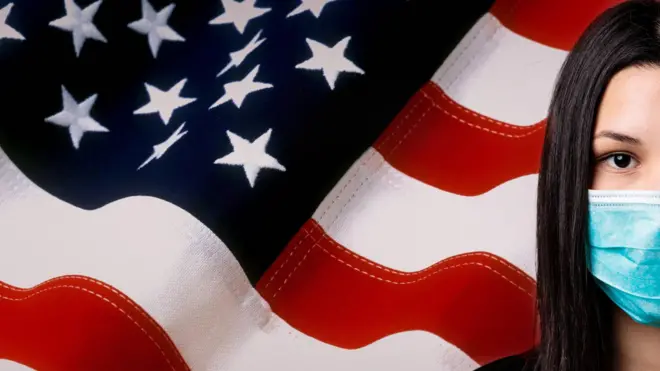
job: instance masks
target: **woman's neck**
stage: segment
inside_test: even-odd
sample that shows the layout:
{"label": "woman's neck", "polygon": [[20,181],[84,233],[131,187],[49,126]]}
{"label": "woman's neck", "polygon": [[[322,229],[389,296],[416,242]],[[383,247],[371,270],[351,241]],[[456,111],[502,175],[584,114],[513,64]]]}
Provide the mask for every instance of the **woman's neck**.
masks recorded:
{"label": "woman's neck", "polygon": [[636,322],[618,308],[614,311],[615,359],[615,371],[643,371],[660,370],[660,328],[643,325]]}

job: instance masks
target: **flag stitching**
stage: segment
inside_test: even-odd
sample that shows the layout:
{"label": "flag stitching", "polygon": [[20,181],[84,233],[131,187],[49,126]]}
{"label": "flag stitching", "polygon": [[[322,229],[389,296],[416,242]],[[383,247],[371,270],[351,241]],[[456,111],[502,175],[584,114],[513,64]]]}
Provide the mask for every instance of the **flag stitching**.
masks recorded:
{"label": "flag stitching", "polygon": [[[446,115],[448,115],[456,120],[473,128],[477,129],[493,134],[513,139],[521,139],[525,137],[529,136],[537,132],[546,126],[542,123],[536,124],[537,127],[532,126],[533,129],[523,134],[509,134],[495,130],[487,128],[463,119],[451,113],[444,108],[435,101],[433,97],[432,97],[422,90],[420,91],[430,102],[432,107],[437,109]],[[408,136],[415,128],[419,123],[418,121],[414,127],[410,129],[406,136]],[[394,151],[394,148],[391,153],[388,156],[392,155]]]}
{"label": "flag stitching", "polygon": [[[321,238],[326,240],[337,249],[369,265],[392,274],[404,276],[411,276],[418,275],[433,269],[436,265],[464,257],[475,256],[485,257],[496,261],[506,266],[531,283],[535,283],[535,281],[520,269],[495,255],[482,252],[472,252],[450,257],[421,270],[413,272],[404,272],[391,269],[366,259],[359,255],[342,246],[331,238],[325,232],[320,226],[316,225],[315,228],[318,229],[321,234]],[[307,230],[303,229],[307,233],[306,236],[312,233]]]}
{"label": "flag stitching", "polygon": [[[438,104],[423,88],[420,92],[423,96],[430,104],[427,108],[414,123],[403,136],[399,136],[400,140],[396,144],[387,154],[383,154],[385,159],[393,155],[396,151],[419,126],[419,125],[432,108],[436,108],[441,112],[470,127],[481,130],[488,133],[498,135],[512,139],[520,139],[531,135],[543,129],[545,125],[539,125],[526,133],[517,135],[503,133],[496,130],[486,128],[463,119],[451,113]],[[330,227],[334,226],[338,219],[343,213],[345,209],[353,200],[361,190],[364,185],[371,183],[371,178],[366,175],[356,189],[342,206],[332,222],[330,223]],[[375,175],[383,169],[386,161],[386,160],[370,175]],[[398,136],[393,133],[405,124],[402,121],[401,125],[396,127],[391,133],[392,136]],[[376,151],[370,157],[360,165],[360,168],[374,156]],[[322,218],[334,203],[333,201],[328,207],[321,217]],[[359,174],[357,170],[349,182]],[[338,199],[343,192],[339,192],[336,198]],[[405,119],[409,118],[408,114],[403,121],[412,122]],[[384,140],[381,149],[384,145],[386,140]]]}
{"label": "flag stitching", "polygon": [[[348,187],[357,177],[361,171],[365,166],[376,154],[374,151],[369,157],[360,162],[359,166],[355,167],[351,176],[339,191],[336,197],[332,199],[329,205],[325,209],[319,218],[319,220],[323,220],[326,215],[337,201],[339,201],[340,197]],[[406,122],[410,119],[410,117],[420,104],[422,99],[419,95],[411,99],[416,100],[416,101],[400,120],[395,120],[396,124],[383,140],[382,145],[383,147]],[[336,222],[336,218],[331,224],[331,227]]]}
{"label": "flag stitching", "polygon": [[100,281],[86,277],[81,276],[65,275],[45,281],[30,289],[19,288],[4,284],[0,281],[0,287],[19,292],[26,292],[47,284],[63,280],[82,280],[102,287],[110,291],[114,294],[118,296],[135,309],[145,319],[153,325],[167,341],[171,349],[178,357],[179,362],[185,366],[188,366],[182,357],[177,348],[173,343],[171,339],[165,332],[160,325],[140,307],[129,299],[122,293],[110,286]]}
{"label": "flag stitching", "polygon": [[306,233],[306,235],[305,235],[300,238],[298,242],[293,248],[285,260],[280,266],[271,276],[271,277],[268,282],[263,289],[267,289],[280,271],[283,267],[287,265],[290,259],[298,248],[309,235],[308,231],[303,229]]}
{"label": "flag stitching", "polygon": [[[475,52],[462,67],[460,71],[456,75],[453,80],[449,84],[448,89],[452,87],[465,72],[468,68],[480,54]],[[503,27],[501,24],[495,24],[495,27],[490,36],[485,40],[484,39],[484,44],[490,43],[494,40],[496,35],[500,33],[500,32]],[[465,48],[457,58],[455,62],[459,60],[460,58],[469,48],[473,43],[481,32],[480,30],[475,36],[466,46]],[[493,18],[489,21],[495,23],[496,19],[493,15]],[[489,24],[485,23],[480,27],[484,28]],[[449,69],[445,70],[445,75],[449,70]]]}
{"label": "flag stitching", "polygon": [[[367,174],[354,191],[342,206],[332,222],[330,223],[330,227],[334,226],[337,221],[344,211],[347,206],[352,203],[353,199],[357,196],[365,185],[371,183],[371,179]],[[384,158],[386,158],[394,154],[401,144],[405,142],[408,137],[418,126],[418,125],[430,111],[433,106],[430,104],[404,136],[399,136],[400,139]],[[384,166],[387,161],[385,159],[371,175],[375,175],[380,172],[385,168]],[[374,151],[368,160],[370,160],[376,155],[377,151]],[[358,176],[359,172],[356,172],[353,178]],[[365,165],[367,161],[362,163],[361,168]],[[392,133],[392,137],[396,136],[393,131]],[[341,192],[336,197],[338,198],[341,196]],[[401,128],[404,124],[402,121]],[[405,120],[407,122],[411,121]]]}
{"label": "flag stitching", "polygon": [[[463,107],[454,102],[435,84],[431,83],[431,87],[441,92],[441,97],[453,105],[479,119],[509,128],[520,130],[528,130],[529,128],[512,125],[486,117]],[[365,166],[376,155],[375,151],[370,156],[362,161],[359,166],[355,168],[352,175],[325,209],[319,219],[323,220],[325,216]],[[543,123],[538,123],[533,126],[541,126],[524,135],[514,136],[492,130],[470,123],[459,118],[438,106],[432,98],[422,91],[424,97],[430,101],[432,106],[439,109],[444,113],[470,126],[492,133],[517,138],[530,135],[543,127]],[[399,136],[399,131],[409,121],[410,117],[417,108],[421,102],[421,96],[397,123],[392,130],[383,140],[381,148],[392,138]],[[307,238],[311,238],[309,231],[303,229],[306,233],[299,241],[285,260],[272,275],[265,287],[268,288],[278,274],[288,263],[296,251]],[[344,248],[346,252],[373,266],[392,273],[402,275],[410,275],[419,274],[433,268],[432,266],[418,272],[407,273],[403,272],[396,272],[368,261],[356,255]],[[370,180],[367,176],[344,204],[330,225],[334,226],[345,208],[360,190]],[[412,133],[431,108],[429,106],[415,124],[392,149],[387,156],[392,155],[399,145],[403,143],[409,134]],[[485,28],[485,24],[481,24],[481,28],[469,42],[465,44],[458,56],[452,63],[451,68]],[[306,258],[309,253],[314,246],[312,246],[305,254],[299,263],[287,277],[278,290],[279,291]],[[530,277],[513,267],[508,263],[503,264],[529,281],[534,282]],[[493,39],[495,35],[504,26],[499,26],[490,36],[489,41]],[[520,0],[510,7],[512,11],[519,5]],[[457,75],[456,79],[464,73],[466,66]],[[381,164],[374,174],[380,171],[385,164]],[[323,231],[324,237],[329,241],[333,242]],[[277,296],[277,291],[273,296]],[[501,262],[503,260],[495,259]]]}
{"label": "flag stitching", "polygon": [[[451,64],[440,77],[441,79],[446,75],[447,71],[450,71],[456,63],[470,47],[485,28],[489,24],[485,22],[479,25],[480,29],[469,42],[465,43],[459,55],[453,60]],[[487,14],[491,14],[493,17],[490,21],[497,21],[496,27],[492,33],[484,42],[489,43],[494,39],[496,34],[500,32],[502,28],[505,28],[513,33],[515,33],[503,24],[501,20],[499,19],[489,11]],[[460,78],[468,67],[476,57],[474,54],[468,61],[459,72],[454,79],[450,82],[449,87],[453,86],[456,81]],[[514,14],[522,0],[518,0],[511,4],[508,10],[510,14]]]}
{"label": "flag stitching", "polygon": [[323,251],[334,259],[350,268],[370,277],[387,283],[402,285],[418,283],[418,282],[423,281],[438,273],[452,269],[474,265],[486,268],[490,270],[529,296],[533,298],[533,295],[522,287],[514,282],[496,269],[487,264],[476,262],[471,262],[455,264],[440,268],[426,275],[411,281],[399,281],[399,282],[377,276],[353,266],[337,257],[318,244],[314,244],[319,246]]}
{"label": "flag stitching", "polygon": [[[436,108],[443,113],[468,126],[491,134],[498,135],[512,139],[520,139],[531,135],[545,128],[545,123],[535,124],[527,133],[515,135],[501,132],[481,126],[460,118],[444,109],[427,93],[423,89],[419,91],[424,98],[420,97],[420,100],[425,98],[430,104],[407,132],[401,137],[400,133],[401,128],[411,121],[409,119],[413,112],[421,102],[416,102],[407,113],[397,124],[379,146],[380,148],[384,147],[388,140],[394,137],[399,137],[400,139],[397,143],[388,153],[383,155],[386,158],[392,156],[401,144],[405,142],[409,135],[415,131],[426,115],[432,108]],[[360,173],[365,166],[376,154],[375,150],[369,157],[362,162],[351,177],[330,204],[326,208],[319,219],[323,219],[326,214],[339,199],[347,188]],[[346,207],[349,205],[365,184],[370,183],[371,177],[365,176],[363,180],[352,194],[342,206],[332,222],[328,226],[333,227]],[[381,171],[385,164],[383,163],[371,174],[374,175]]]}
{"label": "flag stitching", "polygon": [[441,267],[436,270],[416,279],[409,281],[395,281],[378,276],[357,268],[332,254],[320,244],[321,240],[315,240],[309,233],[306,238],[310,238],[313,243],[298,263],[273,295],[273,300],[290,280],[293,275],[302,264],[313,249],[317,246],[327,254],[338,262],[373,279],[397,285],[401,285],[414,284],[423,281],[436,274],[456,268],[460,268],[470,266],[476,266],[488,269],[533,299],[533,294],[529,292],[499,271],[487,264],[476,262],[472,262],[456,264],[445,267]]}
{"label": "flag stitching", "polygon": [[513,125],[497,120],[482,115],[461,105],[457,103],[452,99],[434,82],[430,82],[429,85],[435,90],[440,93],[442,99],[447,101],[448,103],[465,112],[479,119],[498,125],[503,126],[509,129],[518,130],[528,130],[536,126],[544,125],[543,122],[540,122],[530,126],[521,126]]}
{"label": "flag stitching", "polygon": [[[475,32],[471,40],[463,45],[461,51],[446,69],[440,77],[440,80],[446,76],[447,72],[451,70],[455,65],[462,57],[469,48],[475,41],[477,38],[486,28],[487,23],[483,23],[479,24],[479,28],[478,32]],[[457,79],[462,76],[467,66],[471,62],[467,62],[463,67],[454,79],[448,86],[452,86]],[[485,41],[489,41],[493,39],[494,35],[497,30],[494,30],[488,39]]]}
{"label": "flag stitching", "polygon": [[310,238],[312,242],[313,243],[305,253],[302,258],[289,274],[278,288],[273,294],[272,298],[274,299],[296,271],[302,264],[306,259],[309,254],[313,249],[314,247],[318,245],[318,242],[312,238],[310,234],[308,233],[304,239]]}
{"label": "flag stitching", "polygon": [[[95,296],[110,304],[127,318],[141,330],[151,341],[158,349],[165,360],[173,371],[176,371],[176,369],[162,348],[144,328],[134,319],[114,302],[103,296],[91,290],[77,286],[69,285],[59,285],[40,290],[23,298],[11,298],[6,296],[0,295],[0,298],[12,301],[23,301],[44,293],[57,289],[70,289],[79,290]],[[0,287],[12,290],[11,287],[0,283]]]}

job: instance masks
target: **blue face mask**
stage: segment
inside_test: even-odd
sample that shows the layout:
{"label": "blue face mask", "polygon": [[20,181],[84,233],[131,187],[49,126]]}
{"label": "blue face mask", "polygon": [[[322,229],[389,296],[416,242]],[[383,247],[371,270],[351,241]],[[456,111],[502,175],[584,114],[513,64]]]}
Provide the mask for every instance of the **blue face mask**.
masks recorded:
{"label": "blue face mask", "polygon": [[660,327],[660,191],[599,191],[589,190],[589,221],[588,268],[602,289],[612,301],[628,314],[631,318],[640,323]]}

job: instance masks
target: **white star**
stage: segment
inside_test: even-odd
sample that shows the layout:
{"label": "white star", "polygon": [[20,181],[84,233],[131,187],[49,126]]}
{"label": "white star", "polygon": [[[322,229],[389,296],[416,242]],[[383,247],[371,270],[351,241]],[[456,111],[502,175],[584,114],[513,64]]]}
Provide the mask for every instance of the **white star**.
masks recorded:
{"label": "white star", "polygon": [[96,94],[88,98],[79,104],[76,101],[66,89],[63,85],[61,88],[63,105],[63,110],[56,114],[45,119],[45,121],[63,127],[68,127],[72,142],[75,149],[78,149],[81,139],[85,132],[108,132],[108,129],[101,125],[90,116],[90,112],[97,98]]}
{"label": "white star", "polygon": [[156,12],[151,4],[146,0],[142,0],[142,19],[129,24],[128,27],[139,33],[144,34],[148,36],[148,41],[153,57],[156,58],[160,47],[163,40],[182,42],[186,40],[170,27],[167,23],[175,7],[175,4],[171,4]]}
{"label": "white star", "polygon": [[8,39],[25,40],[22,34],[17,31],[6,23],[9,15],[13,6],[13,3],[10,3],[0,10],[0,39]]}
{"label": "white star", "polygon": [[314,40],[308,38],[306,40],[313,54],[311,58],[297,65],[296,68],[300,69],[315,70],[322,70],[325,77],[331,89],[334,89],[337,78],[340,72],[350,72],[364,74],[365,72],[344,56],[345,51],[351,38],[350,36],[343,39],[331,48]]}
{"label": "white star", "polygon": [[238,67],[247,57],[250,54],[260,46],[267,38],[259,39],[262,32],[261,29],[250,41],[246,46],[239,50],[230,53],[230,61],[225,67],[217,76],[218,77],[222,75],[226,72],[233,67]]}
{"label": "white star", "polygon": [[50,22],[49,25],[67,31],[72,32],[73,36],[74,48],[77,56],[79,56],[81,50],[87,38],[89,38],[108,43],[106,39],[93,23],[93,19],[103,0],[99,0],[82,9],[72,0],[64,0],[66,15],[63,17]]}
{"label": "white star", "polygon": [[285,167],[280,164],[276,159],[266,153],[266,147],[270,139],[272,128],[267,131],[253,142],[250,142],[227,130],[227,134],[233,148],[233,152],[215,161],[214,164],[221,164],[228,165],[243,166],[246,176],[251,187],[254,187],[255,181],[260,170],[264,168],[277,169],[275,170],[286,171]]}
{"label": "white star", "polygon": [[180,96],[182,90],[188,79],[183,79],[167,91],[163,91],[151,85],[145,83],[145,86],[150,99],[150,102],[145,105],[134,112],[134,114],[149,114],[158,112],[165,125],[167,125],[173,113],[176,109],[184,106],[195,101],[197,98],[185,98]]}
{"label": "white star", "polygon": [[188,131],[181,132],[185,124],[185,122],[179,126],[172,135],[163,142],[153,146],[153,154],[143,163],[138,167],[138,171],[142,168],[147,165],[154,160],[159,159],[169,150],[169,148],[182,138]]}
{"label": "white star", "polygon": [[240,2],[235,0],[221,0],[224,9],[224,13],[210,21],[210,25],[217,25],[233,23],[237,30],[242,34],[250,20],[254,19],[270,11],[272,8],[257,8],[255,5],[256,0],[244,0]]}
{"label": "white star", "polygon": [[295,9],[287,15],[287,18],[296,15],[300,14],[306,11],[310,11],[316,18],[319,18],[324,7],[329,3],[336,0],[300,0],[301,4]]}
{"label": "white star", "polygon": [[208,109],[214,108],[231,100],[239,109],[248,94],[265,89],[271,88],[274,86],[268,83],[256,82],[254,80],[259,70],[260,65],[257,65],[246,77],[241,80],[228,83],[224,85],[225,90],[225,94]]}

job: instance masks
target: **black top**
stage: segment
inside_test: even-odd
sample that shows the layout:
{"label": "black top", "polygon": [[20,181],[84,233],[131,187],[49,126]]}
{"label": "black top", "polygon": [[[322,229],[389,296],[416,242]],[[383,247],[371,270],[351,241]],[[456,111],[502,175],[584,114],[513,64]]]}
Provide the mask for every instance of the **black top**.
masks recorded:
{"label": "black top", "polygon": [[477,371],[533,371],[532,362],[528,362],[527,358],[520,356],[514,356],[510,357],[504,358],[484,366],[478,369]]}

